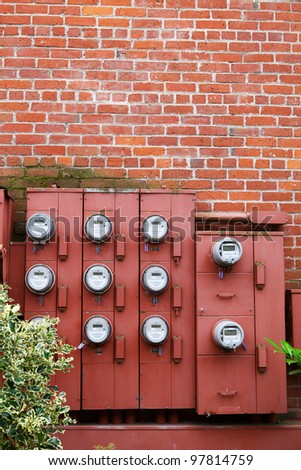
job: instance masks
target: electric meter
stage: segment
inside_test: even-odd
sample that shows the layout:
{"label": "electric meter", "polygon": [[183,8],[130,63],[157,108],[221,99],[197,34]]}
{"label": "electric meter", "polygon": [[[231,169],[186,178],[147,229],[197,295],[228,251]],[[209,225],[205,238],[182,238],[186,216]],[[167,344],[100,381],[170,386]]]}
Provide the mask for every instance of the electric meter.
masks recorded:
{"label": "electric meter", "polygon": [[27,220],[26,227],[26,233],[34,242],[39,243],[44,243],[52,238],[55,232],[55,223],[52,217],[47,214],[42,213],[38,213],[33,215]]}
{"label": "electric meter", "polygon": [[237,323],[233,321],[229,320],[222,320],[216,324],[213,330],[213,339],[216,344],[223,349],[234,350],[242,344],[244,340],[244,331],[242,327]]}
{"label": "electric meter", "polygon": [[43,295],[51,290],[54,285],[55,281],[55,275],[52,269],[48,266],[41,264],[37,264],[39,265],[35,265],[28,270],[25,276],[25,283],[29,290],[34,293]]}
{"label": "electric meter", "polygon": [[151,215],[144,220],[142,228],[143,236],[148,242],[155,243],[160,243],[164,241],[167,236],[168,232],[168,223],[165,218],[159,215]]}
{"label": "electric meter", "polygon": [[110,269],[102,264],[96,264],[91,266],[85,271],[84,276],[84,284],[87,289],[92,293],[101,294],[107,291],[111,287],[113,280],[113,275]]}
{"label": "electric meter", "polygon": [[220,240],[213,245],[212,250],[212,258],[218,265],[223,266],[230,266],[236,263],[241,258],[242,254],[242,246],[240,242],[233,238],[226,237]]}
{"label": "electric meter", "polygon": [[144,271],[142,275],[142,282],[143,286],[147,291],[151,293],[158,294],[162,292],[167,288],[169,281],[169,276],[167,271],[163,267],[155,265],[147,267]]}
{"label": "electric meter", "polygon": [[106,241],[111,236],[112,230],[112,224],[109,218],[102,214],[94,214],[87,219],[85,223],[85,233],[88,238],[92,241],[97,243],[101,243]]}
{"label": "electric meter", "polygon": [[28,323],[33,324],[33,325],[40,324],[45,322],[45,317],[43,316],[36,316],[29,319]]}
{"label": "electric meter", "polygon": [[167,321],[163,318],[159,316],[151,316],[146,319],[143,323],[141,329],[141,333],[145,341],[151,344],[158,345],[163,343],[167,339],[169,332],[169,327]]}
{"label": "electric meter", "polygon": [[112,334],[112,327],[110,322],[105,318],[101,316],[93,316],[87,320],[84,326],[84,332],[85,336],[89,342],[100,345],[106,343],[110,338]]}

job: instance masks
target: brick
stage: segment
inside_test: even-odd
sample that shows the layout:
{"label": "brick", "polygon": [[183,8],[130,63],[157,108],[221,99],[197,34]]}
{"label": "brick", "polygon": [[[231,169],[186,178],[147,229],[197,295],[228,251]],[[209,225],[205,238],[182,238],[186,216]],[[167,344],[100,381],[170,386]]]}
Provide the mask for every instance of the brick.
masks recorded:
{"label": "brick", "polygon": [[[73,39],[69,38],[68,41],[68,47],[72,48],[89,49],[93,49],[98,48],[99,43],[98,39]],[[66,47],[66,43],[65,45],[59,46],[53,46],[56,47]]]}
{"label": "brick", "polygon": [[31,145],[32,144],[41,144],[46,143],[46,136],[34,134],[18,134],[17,136],[16,134],[15,140],[17,145],[22,144],[27,144]]}
{"label": "brick", "polygon": [[94,146],[89,146],[81,145],[77,146],[71,145],[73,146],[68,146],[66,153],[67,153],[67,155],[75,156],[73,155],[80,156],[93,156],[98,155],[99,151],[98,147]]}
{"label": "brick", "polygon": [[[47,48],[52,47],[59,48],[57,47],[65,48],[67,44],[67,42],[65,38],[52,38],[40,37],[36,37],[38,38],[34,38],[34,45],[37,47],[43,47]],[[70,47],[72,47],[71,44]]]}
{"label": "brick", "polygon": [[227,180],[225,181],[215,181],[214,184],[214,189],[220,189],[237,191],[245,189],[244,188],[244,183],[243,181]]}
{"label": "brick", "polygon": [[3,146],[1,144],[0,149],[0,154],[3,155],[31,155],[32,151],[30,146],[28,146],[22,145],[24,146],[18,145],[20,146],[13,145],[9,146],[11,145]]}
{"label": "brick", "polygon": [[[93,6],[83,6],[82,9],[82,13],[83,15],[96,16],[109,16],[113,15],[113,8],[109,6],[103,6],[99,7]],[[104,5],[104,3],[102,0],[102,4]]]}
{"label": "brick", "polygon": [[208,190],[212,189],[212,182],[207,180],[185,180],[185,179],[181,181],[181,187],[182,189],[186,189],[193,190],[193,189],[198,190],[204,189]]}
{"label": "brick", "polygon": [[127,105],[122,105],[100,104],[102,105],[98,105],[97,110],[98,113],[107,113],[118,114],[122,114],[126,113],[127,114],[129,110]]}
{"label": "brick", "polygon": [[[133,154],[137,156],[154,156],[156,157],[164,155],[165,151],[164,152],[164,148],[160,147],[154,147],[148,146],[146,147],[134,147],[133,150]],[[158,159],[155,161],[157,162],[157,166],[161,166],[159,165],[158,164]]]}
{"label": "brick", "polygon": [[59,167],[71,167],[73,164],[73,158],[71,157],[66,157],[58,156],[57,159],[57,163]]}
{"label": "brick", "polygon": [[120,16],[139,17],[146,17],[146,9],[144,8],[116,8],[115,14],[117,15],[115,16]]}
{"label": "brick", "polygon": [[47,145],[43,146],[36,146],[35,149],[35,154],[38,155],[65,155],[66,150],[65,147],[66,146],[56,146]]}
{"label": "brick", "polygon": [[146,143],[146,138],[144,137],[137,137],[127,136],[123,136],[121,137],[116,137],[115,140],[117,145],[126,145],[130,146],[135,145],[139,146],[140,145],[145,145]]}

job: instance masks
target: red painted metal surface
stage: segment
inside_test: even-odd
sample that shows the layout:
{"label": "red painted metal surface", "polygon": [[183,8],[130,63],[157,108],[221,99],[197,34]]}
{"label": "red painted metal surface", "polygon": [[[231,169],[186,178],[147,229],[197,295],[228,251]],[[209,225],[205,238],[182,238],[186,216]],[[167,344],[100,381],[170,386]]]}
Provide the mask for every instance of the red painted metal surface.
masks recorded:
{"label": "red painted metal surface", "polygon": [[256,346],[266,345],[267,350],[266,369],[261,371],[257,366],[256,375],[257,399],[257,413],[279,413],[286,412],[287,408],[286,385],[286,367],[284,355],[273,353],[273,347],[268,344],[265,338],[270,338],[279,343],[280,339],[285,339],[285,295],[284,272],[283,237],[283,233],[270,233],[268,235],[260,234],[254,236],[254,264],[259,263],[265,265],[265,282],[262,288],[255,288],[255,324]]}
{"label": "red painted metal surface", "polygon": [[13,204],[13,200],[10,198],[5,190],[0,190],[0,283],[7,282],[8,278],[9,262],[10,243],[12,232],[12,224]]}
{"label": "red painted metal surface", "polygon": [[300,450],[300,439],[301,427],[300,423],[265,425],[232,424],[224,425],[213,425],[208,417],[208,424],[185,424],[172,425],[168,424],[160,425],[156,424],[150,425],[141,424],[137,425],[100,425],[70,426],[65,433],[59,436],[65,450],[93,450],[98,445],[106,445],[112,441],[115,445],[117,450],[197,450],[202,449],[211,450],[280,450]]}
{"label": "red painted metal surface", "polygon": [[294,289],[296,290],[291,290],[291,303],[292,325],[292,343],[294,347],[301,349],[301,290]]}
{"label": "red painted metal surface", "polygon": [[167,321],[169,328],[169,334],[167,340],[162,344],[154,346],[148,343],[140,336],[140,409],[153,409],[168,408],[172,409],[191,408],[195,407],[195,361],[194,356],[195,340],[194,299],[194,244],[193,240],[194,224],[191,216],[194,206],[194,195],[190,193],[174,194],[163,192],[142,192],[140,205],[141,223],[148,217],[155,214],[165,218],[169,225],[168,237],[160,243],[153,243],[142,239],[140,246],[140,276],[148,266],[159,265],[167,270],[169,277],[169,284],[165,291],[157,295],[149,294],[140,282],[140,325],[148,317],[152,315],[159,315]]}
{"label": "red painted metal surface", "polygon": [[9,295],[15,303],[20,305],[20,311],[23,315],[24,311],[24,297],[25,291],[24,287],[25,265],[25,242],[11,242],[10,246],[9,265],[8,280],[8,284],[10,287]]}
{"label": "red painted metal surface", "polygon": [[96,347],[85,346],[82,351],[82,410],[95,409],[99,410],[112,409],[134,409],[138,407],[139,384],[138,357],[138,338],[139,332],[138,309],[138,244],[135,238],[134,225],[138,221],[139,213],[139,193],[114,193],[92,192],[85,190],[84,195],[84,223],[91,216],[95,214],[102,214],[109,218],[113,226],[111,237],[102,243],[94,243],[84,236],[83,251],[83,263],[84,271],[93,264],[102,264],[109,268],[113,275],[113,282],[111,287],[100,296],[89,291],[83,286],[83,323],[93,315],[100,315],[108,319],[112,323],[113,334],[107,343]]}
{"label": "red painted metal surface", "polygon": [[260,211],[256,210],[258,211],[252,211],[249,216],[250,217],[250,221],[254,224],[262,224],[266,226],[271,225],[283,225],[287,223],[288,221],[288,216],[286,212],[278,211]]}
{"label": "red painted metal surface", "polygon": [[198,356],[197,361],[197,413],[208,415],[215,414],[235,414],[256,413],[256,386],[254,368],[254,356],[250,355],[240,356],[230,352],[224,352],[223,354],[212,356],[208,355]]}
{"label": "red painted metal surface", "polygon": [[197,300],[197,312],[203,316],[220,316],[253,315],[254,311],[254,304],[253,275],[250,273],[236,273],[230,272],[224,274],[223,279],[219,279],[218,273],[197,273],[196,278],[197,282],[197,286],[200,290]]}
{"label": "red painted metal surface", "polygon": [[[53,269],[56,278],[54,287],[42,297],[25,288],[25,320],[41,314],[59,318],[58,333],[65,341],[77,348],[81,340],[81,303],[82,269],[82,219],[83,197],[82,190],[52,188],[43,190],[32,189],[28,190],[27,219],[37,213],[45,213],[53,217],[56,224],[56,230],[54,236],[44,244],[35,244],[28,238],[26,244],[26,271],[31,267],[37,264],[44,264]],[[67,404],[74,410],[80,410],[81,373],[80,360],[80,351],[76,349],[72,352],[73,360],[73,368],[69,374],[56,373],[55,381],[59,388],[67,393]]]}

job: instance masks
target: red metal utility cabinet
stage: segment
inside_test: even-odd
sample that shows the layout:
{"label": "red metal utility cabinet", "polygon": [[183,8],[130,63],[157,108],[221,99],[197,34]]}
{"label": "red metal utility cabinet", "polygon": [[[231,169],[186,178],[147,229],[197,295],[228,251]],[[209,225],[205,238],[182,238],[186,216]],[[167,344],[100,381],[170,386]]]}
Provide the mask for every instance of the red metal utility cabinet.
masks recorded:
{"label": "red metal utility cabinet", "polygon": [[290,291],[291,303],[292,329],[292,342],[293,346],[299,349],[301,349],[301,289],[293,289]]}
{"label": "red metal utility cabinet", "polygon": [[82,406],[84,410],[94,409],[101,410],[112,409],[117,410],[138,408],[139,387],[138,382],[138,343],[139,339],[138,316],[138,279],[139,275],[138,250],[139,246],[135,226],[138,231],[139,211],[139,192],[105,192],[84,190],[84,214],[83,277],[83,341],[85,345],[82,350]]}
{"label": "red metal utility cabinet", "polygon": [[285,337],[284,324],[284,273],[283,236],[282,232],[255,231],[231,233],[204,230],[197,232],[196,243],[197,349],[197,366],[196,370],[197,390],[197,414],[277,413],[286,411],[286,372],[284,358],[274,353],[265,338],[270,338],[277,342]]}
{"label": "red metal utility cabinet", "polygon": [[[27,222],[26,226],[27,236],[26,246],[25,305],[25,319],[30,320],[34,317],[42,317],[46,315],[59,318],[58,333],[68,343],[77,347],[81,341],[82,246],[82,227],[83,189],[64,189],[50,188],[48,189],[29,189],[27,193]],[[72,353],[73,359],[73,368],[69,374],[60,373],[56,375],[55,381],[59,388],[67,393],[67,404],[74,410],[80,409],[81,372],[80,363],[80,351],[75,349]]]}
{"label": "red metal utility cabinet", "polygon": [[140,409],[182,409],[195,407],[195,372],[194,357],[195,339],[194,298],[194,193],[169,193],[165,191],[142,192],[140,204],[141,228],[140,257]]}
{"label": "red metal utility cabinet", "polygon": [[11,234],[12,236],[12,221],[13,205],[13,201],[8,195],[6,190],[0,190],[0,284],[8,281],[9,257]]}

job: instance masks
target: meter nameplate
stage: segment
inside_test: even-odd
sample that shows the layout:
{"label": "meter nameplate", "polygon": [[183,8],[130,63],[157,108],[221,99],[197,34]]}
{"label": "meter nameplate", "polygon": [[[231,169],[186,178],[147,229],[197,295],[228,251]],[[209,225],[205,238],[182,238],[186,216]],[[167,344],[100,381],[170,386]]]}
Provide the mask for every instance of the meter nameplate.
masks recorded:
{"label": "meter nameplate", "polygon": [[167,271],[161,266],[152,265],[146,268],[143,273],[142,278],[142,283],[144,287],[148,292],[157,294],[162,292],[168,287],[169,281],[169,276]]}
{"label": "meter nameplate", "polygon": [[37,294],[44,294],[51,290],[55,282],[55,276],[53,270],[48,266],[40,264],[41,265],[35,265],[28,270],[25,276],[25,283],[29,290]]}
{"label": "meter nameplate", "polygon": [[237,323],[231,320],[222,320],[216,324],[213,330],[213,339],[216,344],[220,347],[224,349],[230,350],[234,350],[242,344],[244,340],[244,331],[242,327]]}
{"label": "meter nameplate", "polygon": [[167,236],[169,228],[168,223],[165,218],[159,215],[154,214],[146,218],[143,223],[142,230],[143,236],[148,242],[153,243],[160,243],[164,241]]}
{"label": "meter nameplate", "polygon": [[38,213],[33,215],[27,220],[26,227],[26,232],[29,237],[35,242],[44,243],[52,238],[55,232],[55,223],[52,217],[47,214],[42,213]]}
{"label": "meter nameplate", "polygon": [[239,261],[242,255],[242,247],[241,243],[237,240],[233,238],[226,237],[218,241],[213,245],[212,250],[212,257],[215,262],[220,266],[230,266],[234,264]]}
{"label": "meter nameplate", "polygon": [[109,218],[103,214],[94,214],[86,220],[85,227],[85,233],[88,238],[92,241],[98,243],[102,243],[106,241],[111,236],[112,230],[112,224]]}
{"label": "meter nameplate", "polygon": [[93,293],[100,294],[105,292],[111,287],[113,280],[113,275],[110,269],[103,265],[91,265],[86,271],[84,275],[84,283],[86,287],[89,291]]}
{"label": "meter nameplate", "polygon": [[148,318],[143,322],[141,332],[143,337],[148,343],[156,345],[161,344],[167,339],[169,331],[169,327],[167,322],[164,318],[157,316],[153,316]]}
{"label": "meter nameplate", "polygon": [[112,328],[110,322],[106,318],[98,316],[94,316],[87,320],[84,327],[84,333],[87,339],[92,343],[100,345],[106,343],[110,339],[112,332]]}

